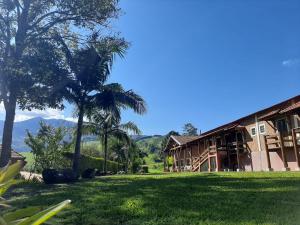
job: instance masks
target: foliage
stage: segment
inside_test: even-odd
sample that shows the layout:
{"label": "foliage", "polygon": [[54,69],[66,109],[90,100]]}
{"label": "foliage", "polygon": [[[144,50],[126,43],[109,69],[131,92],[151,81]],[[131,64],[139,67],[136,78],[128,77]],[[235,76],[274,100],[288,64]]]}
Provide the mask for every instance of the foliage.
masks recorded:
{"label": "foliage", "polygon": [[3,150],[1,154],[0,163],[4,167],[10,158],[13,124],[17,104],[23,109],[37,108],[42,109],[46,107],[62,107],[61,96],[58,90],[66,84],[63,81],[67,71],[62,60],[58,38],[73,45],[82,45],[94,33],[98,33],[100,29],[109,24],[109,20],[118,16],[119,12],[118,4],[118,0],[64,0],[40,1],[0,0],[0,7],[0,102],[3,102],[6,113],[3,137]]}
{"label": "foliage", "polygon": [[180,136],[180,134],[178,132],[174,131],[170,131],[169,133],[165,135],[161,143],[161,151],[163,151],[165,149],[171,135],[172,136]]}
{"label": "foliage", "polygon": [[[119,113],[107,111],[94,109],[88,113],[89,122],[85,124],[83,128],[85,132],[96,135],[98,135],[102,142],[104,150],[104,173],[107,173],[106,163],[108,156],[108,140],[111,136],[121,141],[117,144],[123,143],[123,145],[120,149],[124,149],[122,147],[131,146],[131,139],[128,132],[132,132],[134,134],[140,134],[141,132],[137,126],[133,122],[129,122],[122,124],[120,122],[121,118]],[[119,111],[119,107],[115,106],[117,112]],[[122,152],[116,151],[117,154]]]}
{"label": "foliage", "polygon": [[149,167],[149,171],[152,172],[162,172],[163,170],[163,168],[162,167],[160,171],[160,165],[162,161],[161,158],[161,149],[162,141],[164,140],[164,136],[154,135],[156,136],[150,136],[136,141],[137,146],[141,149],[141,151],[145,153],[144,161]]}
{"label": "foliage", "polygon": [[71,209],[59,215],[57,220],[50,221],[57,224],[83,224],[87,225],[108,224],[129,224],[133,225],[142,224],[157,224],[162,225],[177,224],[200,225],[204,224],[215,225],[272,225],[288,224],[293,225],[298,225],[300,220],[300,188],[300,172],[260,173],[243,172],[239,173],[233,172],[231,173],[172,173],[149,175],[124,175],[100,178],[59,187],[36,184],[20,184],[8,195],[13,196],[18,192],[18,198],[12,199],[11,203],[21,207],[28,204],[27,197],[30,196],[30,205],[48,205],[66,198],[74,199]]}
{"label": "foliage", "polygon": [[194,126],[193,124],[189,123],[188,123],[184,125],[183,128],[183,134],[181,135],[188,136],[196,136],[198,135],[197,130],[199,130],[195,127]]}
{"label": "foliage", "polygon": [[33,154],[34,160],[32,171],[37,172],[41,172],[45,169],[60,169],[65,168],[67,164],[63,155],[63,152],[69,151],[71,147],[71,143],[65,141],[68,130],[62,127],[55,128],[49,125],[44,122],[40,122],[40,128],[36,136],[27,131],[27,137],[24,142],[31,148],[31,153]]}
{"label": "foliage", "polygon": [[99,158],[104,157],[102,146],[99,142],[100,141],[90,141],[88,142],[83,142],[82,145],[81,150],[81,154],[84,155]]}
{"label": "foliage", "polygon": [[[79,170],[80,174],[84,172],[85,170],[90,169],[96,169],[102,171],[103,171],[104,165],[104,160],[103,158],[99,158],[82,155],[80,157],[80,164]],[[108,171],[115,173],[123,169],[123,165],[119,163],[112,161],[107,161],[107,167]],[[66,153],[64,154],[68,159],[72,159],[73,157],[73,153]]]}
{"label": "foliage", "polygon": [[120,110],[129,108],[133,109],[136,113],[143,114],[146,110],[144,101],[141,97],[131,90],[127,91],[118,83],[107,83],[109,77],[110,75],[115,56],[123,57],[128,45],[124,40],[116,37],[100,38],[93,36],[92,40],[83,47],[71,48],[61,39],[59,39],[64,53],[69,73],[67,77],[66,85],[62,91],[65,99],[76,106],[78,117],[74,158],[73,163],[73,170],[78,173],[81,142],[83,119],[88,110],[92,111],[96,108],[104,111],[108,111],[112,112],[120,118]]}
{"label": "foliage", "polygon": [[[44,223],[63,209],[72,201],[66,200],[47,209],[42,210],[38,209],[41,207],[30,207],[25,209],[21,209],[10,212],[0,216],[0,223],[4,225],[12,225],[16,224],[23,225],[38,225]],[[0,198],[12,183],[14,183],[13,179],[20,171],[24,165],[24,162],[18,161],[12,165],[8,165],[0,170]],[[9,207],[6,203],[0,202],[0,207]]]}

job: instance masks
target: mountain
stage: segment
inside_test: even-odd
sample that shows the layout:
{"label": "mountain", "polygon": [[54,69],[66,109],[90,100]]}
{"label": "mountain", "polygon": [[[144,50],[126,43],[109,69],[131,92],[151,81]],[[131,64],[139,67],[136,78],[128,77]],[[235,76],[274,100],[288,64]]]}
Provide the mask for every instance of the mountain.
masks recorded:
{"label": "mountain", "polygon": [[[33,134],[36,134],[39,129],[39,123],[42,121],[54,127],[59,127],[63,126],[69,128],[73,128],[76,124],[76,123],[69,121],[61,119],[45,119],[40,117],[36,117],[31,119],[23,121],[17,122],[16,121],[14,125],[13,136],[13,143],[12,145],[15,150],[22,152],[28,151],[30,150],[26,144],[25,145],[24,140],[27,135],[26,130]],[[2,142],[2,138],[4,121],[0,121],[0,143]]]}

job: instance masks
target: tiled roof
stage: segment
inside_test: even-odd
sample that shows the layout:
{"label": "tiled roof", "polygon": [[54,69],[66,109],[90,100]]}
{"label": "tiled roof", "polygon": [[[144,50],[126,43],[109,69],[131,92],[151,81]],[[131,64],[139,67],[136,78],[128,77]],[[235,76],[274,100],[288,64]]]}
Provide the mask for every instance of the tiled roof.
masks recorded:
{"label": "tiled roof", "polygon": [[[19,160],[23,160],[26,158],[19,153],[12,149],[11,155],[12,153],[11,158],[14,159]],[[2,150],[2,145],[0,143],[0,154]]]}
{"label": "tiled roof", "polygon": [[[205,137],[218,132],[224,130],[232,129],[234,127],[238,127],[237,125],[243,120],[255,115],[259,115],[259,119],[263,119],[268,118],[274,116],[278,114],[282,114],[288,112],[290,112],[296,109],[300,109],[300,95],[294,97],[282,102],[256,112],[229,123],[226,124],[206,132],[199,136],[198,135],[198,139]],[[290,103],[294,102],[294,104]]]}
{"label": "tiled roof", "polygon": [[179,145],[183,145],[194,140],[198,139],[200,136],[170,136],[177,142],[178,142]]}
{"label": "tiled roof", "polygon": [[293,110],[298,109],[300,108],[300,101],[296,103],[280,111],[280,113],[284,113],[289,112]]}

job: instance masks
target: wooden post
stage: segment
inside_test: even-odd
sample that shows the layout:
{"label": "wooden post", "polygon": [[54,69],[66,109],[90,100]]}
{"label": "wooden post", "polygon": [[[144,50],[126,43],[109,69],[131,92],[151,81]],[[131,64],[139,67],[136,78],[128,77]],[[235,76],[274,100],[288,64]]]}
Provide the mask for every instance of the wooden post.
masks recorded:
{"label": "wooden post", "polygon": [[266,154],[267,162],[267,168],[270,172],[272,170],[271,165],[270,157],[269,152],[267,141],[266,135],[264,135],[264,141]]}
{"label": "wooden post", "polygon": [[176,150],[174,150],[173,154],[173,158],[174,162],[173,163],[173,170],[175,171],[176,170],[177,172],[177,164],[176,157],[177,159],[176,154]]}
{"label": "wooden post", "polygon": [[186,145],[183,153],[184,155],[184,169],[185,171],[186,163],[186,155],[187,147]]}
{"label": "wooden post", "polygon": [[216,172],[220,171],[219,170],[219,163],[218,150],[216,153]]}
{"label": "wooden post", "polygon": [[197,143],[198,145],[198,156],[200,156],[200,143],[199,139]]}
{"label": "wooden post", "polygon": [[231,167],[231,159],[229,158],[231,158],[229,149],[227,143],[226,146],[227,153],[228,163],[228,171],[230,171]]}
{"label": "wooden post", "polygon": [[[208,155],[208,172],[211,172],[211,168],[210,155]],[[208,152],[208,154],[209,154],[209,153]]]}
{"label": "wooden post", "polygon": [[292,134],[293,144],[295,156],[298,169],[297,167],[298,171],[300,168],[300,159],[299,152],[297,147],[298,147],[296,134],[295,129],[292,129]]}
{"label": "wooden post", "polygon": [[193,159],[192,152],[192,148],[190,148],[190,153],[191,167],[191,171],[193,171]]}
{"label": "wooden post", "polygon": [[288,166],[285,155],[285,149],[283,137],[281,133],[279,131],[279,136],[280,146],[282,158],[285,171],[287,169],[288,167]]}
{"label": "wooden post", "polygon": [[238,134],[236,131],[236,150],[237,162],[238,166],[237,171],[240,171],[240,164],[239,153],[238,138]]}

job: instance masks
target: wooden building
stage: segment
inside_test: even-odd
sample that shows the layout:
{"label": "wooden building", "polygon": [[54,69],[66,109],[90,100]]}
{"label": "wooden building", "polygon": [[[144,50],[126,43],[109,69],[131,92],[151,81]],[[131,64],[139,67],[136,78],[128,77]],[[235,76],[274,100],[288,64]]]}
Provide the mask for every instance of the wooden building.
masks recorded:
{"label": "wooden building", "polygon": [[[25,157],[23,156],[19,153],[12,149],[11,156],[11,163],[13,163],[19,160],[25,161]],[[2,150],[2,145],[0,143],[0,155]]]}
{"label": "wooden building", "polygon": [[300,148],[300,95],[265,109],[259,111],[204,133],[199,136],[171,136],[164,151],[165,157],[165,170],[172,171],[273,171],[299,170],[300,166],[300,158],[299,154]]}

